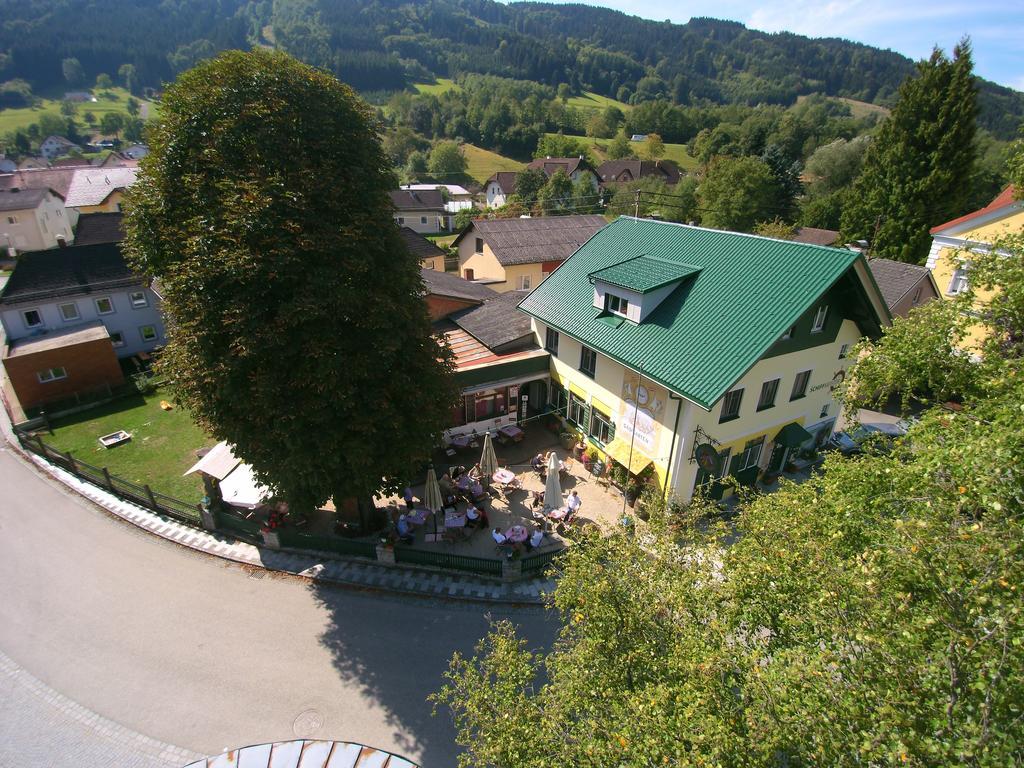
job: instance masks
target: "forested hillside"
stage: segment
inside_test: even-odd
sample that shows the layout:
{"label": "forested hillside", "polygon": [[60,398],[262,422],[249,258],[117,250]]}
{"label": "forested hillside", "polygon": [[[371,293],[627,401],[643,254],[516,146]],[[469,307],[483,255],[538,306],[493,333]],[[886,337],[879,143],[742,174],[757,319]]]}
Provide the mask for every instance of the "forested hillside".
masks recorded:
{"label": "forested hillside", "polygon": [[[882,104],[890,104],[901,81],[914,72],[911,60],[897,54],[842,40],[813,40],[793,34],[768,34],[747,29],[737,23],[698,18],[681,25],[643,20],[606,9],[577,5],[501,4],[487,0],[373,0],[285,0],[250,2],[239,0],[111,0],[101,5],[83,0],[0,0],[0,82],[23,78],[37,91],[49,92],[67,85],[62,61],[77,58],[88,82],[101,72],[114,74],[126,63],[134,66],[138,85],[156,87],[197,60],[225,48],[274,43],[302,59],[332,71],[363,92],[400,90],[413,82],[476,73],[537,82],[554,88],[565,82],[575,92],[585,90],[634,104],[661,98],[681,105],[726,104],[792,104],[800,94],[820,93]],[[999,138],[1011,138],[1024,115],[1024,94],[982,81],[980,125]]]}

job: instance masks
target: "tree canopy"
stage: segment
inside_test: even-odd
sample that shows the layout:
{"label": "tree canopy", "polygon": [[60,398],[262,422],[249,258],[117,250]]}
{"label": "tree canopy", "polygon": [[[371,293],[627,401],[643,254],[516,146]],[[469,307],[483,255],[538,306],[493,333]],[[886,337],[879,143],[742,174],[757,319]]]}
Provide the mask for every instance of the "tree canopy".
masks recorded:
{"label": "tree canopy", "polygon": [[150,134],[151,151],[127,200],[126,250],[135,268],[161,281],[170,339],[161,363],[174,385],[177,398],[212,436],[229,441],[262,480],[300,511],[334,498],[367,498],[380,489],[395,490],[438,441],[456,396],[447,355],[432,337],[416,259],[408,253],[393,222],[388,190],[395,184],[375,132],[371,110],[340,82],[283,54],[259,50],[229,52],[183,73],[163,96],[160,122]]}
{"label": "tree canopy", "polygon": [[930,244],[929,227],[960,215],[970,192],[969,181],[974,169],[977,101],[969,42],[963,41],[954,50],[952,61],[936,48],[929,60],[918,65],[918,77],[906,81],[900,88],[897,104],[866,151],[863,173],[857,179],[843,212],[842,230],[845,241],[869,240],[873,255],[913,263],[923,263]]}
{"label": "tree canopy", "polygon": [[[1005,347],[1006,334],[997,333],[976,362],[960,355],[972,372],[959,410],[932,405],[904,437],[888,449],[870,448],[860,457],[829,456],[821,472],[800,485],[784,481],[776,493],[746,497],[732,522],[721,521],[717,508],[699,499],[685,508],[648,498],[650,523],[635,535],[585,536],[560,561],[553,603],[562,623],[560,638],[546,655],[528,650],[508,622],[497,622],[470,659],[456,654],[435,703],[453,712],[464,767],[545,768],[558,766],[863,765],[1002,766],[1017,763],[1024,692],[1024,615],[1019,594],[1024,578],[1024,433],[1020,428],[1024,386],[1021,351]],[[853,379],[913,384],[918,358],[898,353],[915,345],[932,348],[952,325],[974,319],[958,312],[925,316],[914,310],[855,364]],[[1022,242],[1001,244],[1012,259],[979,256],[978,286],[996,285],[1007,298],[986,319],[998,328],[1020,323]],[[877,380],[866,364],[885,375]]]}
{"label": "tree canopy", "polygon": [[756,223],[774,218],[778,211],[779,189],[771,168],[761,159],[749,157],[716,157],[709,165],[705,178],[698,188],[697,193],[700,204],[702,223],[707,226],[737,231],[751,232]]}

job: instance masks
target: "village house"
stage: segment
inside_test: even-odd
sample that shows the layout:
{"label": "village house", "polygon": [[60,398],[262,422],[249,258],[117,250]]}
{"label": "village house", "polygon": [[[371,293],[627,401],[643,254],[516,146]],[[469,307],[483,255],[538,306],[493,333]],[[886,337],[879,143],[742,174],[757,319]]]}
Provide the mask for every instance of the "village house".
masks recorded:
{"label": "village house", "polygon": [[72,149],[81,149],[78,145],[62,136],[51,135],[45,138],[40,145],[40,153],[48,162],[62,155],[67,155]]}
{"label": "village house", "polygon": [[[952,299],[968,288],[972,252],[987,252],[993,242],[1008,235],[1024,233],[1024,201],[1016,199],[1014,186],[1008,186],[988,206],[934,227],[930,231],[933,238],[926,264],[943,299]],[[975,324],[966,340],[967,348],[975,348],[989,332],[980,324]],[[974,301],[979,309],[991,300],[992,293],[977,290]]]}
{"label": "village house", "polygon": [[6,338],[2,359],[15,394],[24,409],[76,394],[116,386],[124,381],[118,357],[146,356],[167,340],[157,298],[144,279],[132,272],[124,261],[119,244],[101,244],[23,253],[0,295],[0,318]]}
{"label": "village house", "polygon": [[75,230],[75,244],[80,246],[107,243],[120,243],[123,239],[123,213],[118,212],[110,213],[92,213],[79,216],[77,226]]}
{"label": "village house", "polygon": [[416,232],[430,234],[450,229],[450,218],[445,209],[445,202],[440,191],[435,189],[422,191],[404,190],[396,190],[389,192],[394,209],[394,220],[401,227],[407,227]]}
{"label": "village house", "polygon": [[409,228],[402,226],[399,231],[408,250],[419,262],[422,268],[444,272],[445,268],[445,252],[431,241]]}
{"label": "village house", "polygon": [[538,285],[572,253],[608,223],[600,215],[572,215],[566,216],[485,220],[474,220],[453,242],[458,254],[460,275],[466,279],[485,283],[496,291],[531,290]]}
{"label": "village house", "polygon": [[[0,190],[21,189],[49,189],[66,201],[68,193],[76,168],[61,167],[53,168],[47,167],[28,169],[20,169],[10,173],[0,174]],[[72,213],[77,218],[77,210]]]}
{"label": "village house", "polygon": [[869,266],[890,312],[894,316],[906,317],[910,309],[940,297],[930,270],[926,267],[879,258],[869,259]]}
{"label": "village house", "polygon": [[120,211],[124,191],[136,181],[139,172],[137,167],[124,167],[91,168],[75,169],[73,174],[65,201],[66,207],[78,209],[79,213],[112,212]]}
{"label": "village house", "polygon": [[662,491],[686,502],[698,488],[720,496],[724,487],[716,481],[726,474],[751,485],[763,473],[774,476],[801,459],[801,451],[824,444],[832,433],[839,409],[834,390],[844,378],[852,345],[863,336],[877,338],[891,319],[864,257],[856,252],[623,216],[596,234],[521,303],[520,308],[534,319],[533,329],[551,356],[550,404],[607,458],[625,467],[634,478],[649,477]]}
{"label": "village house", "polygon": [[668,160],[648,161],[635,159],[607,160],[598,167],[597,172],[601,185],[607,187],[639,181],[645,179],[654,179],[669,185],[676,185],[682,176],[678,166],[673,162]]}
{"label": "village house", "polygon": [[64,200],[48,188],[34,189],[22,189],[16,187],[0,191],[0,246],[8,251],[15,249],[22,252],[48,249],[72,242],[74,238],[70,217],[66,214]]}
{"label": "village house", "polygon": [[833,246],[837,243],[840,233],[834,230],[808,227],[797,227],[794,232],[793,236],[787,239],[797,242],[825,246]]}
{"label": "village house", "polygon": [[[559,171],[565,172],[574,184],[582,177],[589,180],[594,190],[598,189],[600,180],[597,174],[589,165],[584,158],[580,156],[571,158],[555,158],[549,157],[536,159],[527,164],[527,169],[542,171],[548,179]],[[506,204],[509,196],[515,193],[516,172],[496,172],[485,183],[486,205],[492,208],[500,207]]]}

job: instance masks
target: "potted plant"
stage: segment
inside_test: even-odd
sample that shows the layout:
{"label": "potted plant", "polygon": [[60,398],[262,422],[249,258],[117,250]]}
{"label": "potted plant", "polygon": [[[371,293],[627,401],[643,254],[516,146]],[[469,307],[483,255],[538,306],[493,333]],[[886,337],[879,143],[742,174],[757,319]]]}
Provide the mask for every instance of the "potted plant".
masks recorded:
{"label": "potted plant", "polygon": [[569,431],[560,432],[559,438],[563,448],[568,451],[572,451],[576,445],[577,439],[575,434]]}

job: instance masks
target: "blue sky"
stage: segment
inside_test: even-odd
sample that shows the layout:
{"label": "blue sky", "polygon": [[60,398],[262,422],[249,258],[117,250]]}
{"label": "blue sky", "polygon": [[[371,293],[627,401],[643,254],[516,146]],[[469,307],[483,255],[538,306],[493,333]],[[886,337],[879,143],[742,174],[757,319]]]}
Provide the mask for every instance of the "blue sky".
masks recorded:
{"label": "blue sky", "polygon": [[965,33],[972,38],[976,73],[992,81],[1024,91],[1024,0],[978,0],[972,3],[961,0],[787,0],[770,4],[753,0],[694,0],[684,3],[676,0],[587,0],[587,4],[609,7],[646,18],[683,23],[695,15],[739,21],[749,27],[770,32],[788,31],[813,37],[841,37],[896,51],[916,60],[927,57],[936,44],[948,52]]}

